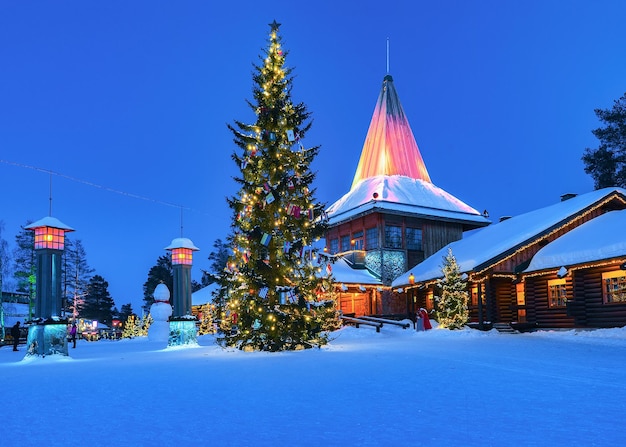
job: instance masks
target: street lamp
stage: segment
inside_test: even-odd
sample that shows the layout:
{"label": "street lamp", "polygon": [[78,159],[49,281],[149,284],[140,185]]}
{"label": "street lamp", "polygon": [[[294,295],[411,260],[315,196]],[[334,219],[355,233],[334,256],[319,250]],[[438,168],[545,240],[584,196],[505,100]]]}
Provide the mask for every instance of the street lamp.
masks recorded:
{"label": "street lamp", "polygon": [[176,238],[165,249],[171,252],[171,258],[173,270],[173,295],[172,293],[173,311],[172,316],[170,319],[170,345],[176,345],[192,343],[196,341],[195,319],[192,315],[191,290],[191,270],[193,259],[193,252],[199,250],[190,239],[184,238]]}
{"label": "street lamp", "polygon": [[61,284],[62,258],[65,242],[65,233],[75,230],[53,217],[48,216],[25,227],[25,229],[34,231],[35,236],[34,243],[37,270],[36,279],[36,293],[35,318],[47,319],[55,316],[60,317],[62,306],[62,291]]}
{"label": "street lamp", "polygon": [[25,229],[34,231],[34,246],[36,257],[36,277],[35,312],[34,316],[36,324],[30,325],[28,339],[29,353],[40,355],[58,354],[67,355],[66,322],[61,319],[62,301],[62,286],[61,282],[62,264],[62,259],[65,243],[65,233],[75,230],[53,217],[47,216],[25,227]]}

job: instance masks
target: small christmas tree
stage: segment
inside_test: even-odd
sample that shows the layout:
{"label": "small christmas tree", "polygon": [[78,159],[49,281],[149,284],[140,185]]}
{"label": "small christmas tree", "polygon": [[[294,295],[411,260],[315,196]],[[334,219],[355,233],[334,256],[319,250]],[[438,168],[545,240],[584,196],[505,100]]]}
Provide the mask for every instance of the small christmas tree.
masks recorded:
{"label": "small christmas tree", "polygon": [[143,316],[141,320],[137,322],[138,324],[138,328],[139,336],[146,336],[148,335],[148,331],[153,321],[153,317],[149,314],[147,314]]}
{"label": "small christmas tree", "polygon": [[449,249],[447,256],[444,257],[444,263],[442,270],[444,277],[440,282],[442,290],[441,296],[435,298],[437,305],[437,321],[441,327],[452,329],[460,329],[464,327],[469,318],[468,307],[467,308],[468,296],[466,282],[462,279],[459,267],[451,249]]}
{"label": "small christmas tree", "polygon": [[137,330],[137,326],[136,322],[137,318],[135,315],[129,315],[124,325],[122,333],[122,338],[133,338],[139,336],[139,331]]}
{"label": "small christmas tree", "polygon": [[201,308],[201,316],[200,325],[198,329],[198,335],[214,334],[216,331],[215,327],[214,320],[215,305],[209,303],[205,303]]}
{"label": "small christmas tree", "polygon": [[252,125],[235,120],[235,126],[229,126],[239,150],[232,155],[241,171],[241,176],[234,179],[240,186],[239,193],[228,201],[233,213],[231,245],[233,253],[220,280],[221,294],[226,301],[221,309],[223,337],[219,339],[224,344],[246,350],[288,350],[321,345],[327,342],[326,328],[333,327],[338,317],[334,301],[320,299],[318,292],[325,282],[330,281],[330,273],[324,277],[326,262],[310,245],[323,235],[326,228],[323,217],[324,205],[316,202],[310,186],[315,176],[309,167],[320,147],[305,148],[302,142],[311,125],[305,104],[294,104],[291,99],[292,82],[291,69],[285,68],[285,56],[278,33],[280,24],[275,21],[270,25],[269,45],[263,58],[263,65],[255,67],[253,95],[255,102],[248,102],[257,117]]}

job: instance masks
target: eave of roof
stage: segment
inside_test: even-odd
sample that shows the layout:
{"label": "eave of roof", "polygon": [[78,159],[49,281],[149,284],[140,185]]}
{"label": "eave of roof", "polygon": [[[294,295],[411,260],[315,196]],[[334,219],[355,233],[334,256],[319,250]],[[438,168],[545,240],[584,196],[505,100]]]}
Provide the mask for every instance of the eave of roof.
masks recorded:
{"label": "eave of roof", "polygon": [[409,283],[408,276],[412,271],[416,283],[430,281],[442,277],[441,268],[442,260],[450,247],[461,271],[465,273],[479,273],[510,257],[519,250],[537,242],[572,221],[614,200],[619,200],[626,208],[626,190],[619,188],[606,188],[572,198],[566,201],[520,215],[490,226],[475,233],[464,239],[449,244],[393,281],[392,287],[404,286]]}

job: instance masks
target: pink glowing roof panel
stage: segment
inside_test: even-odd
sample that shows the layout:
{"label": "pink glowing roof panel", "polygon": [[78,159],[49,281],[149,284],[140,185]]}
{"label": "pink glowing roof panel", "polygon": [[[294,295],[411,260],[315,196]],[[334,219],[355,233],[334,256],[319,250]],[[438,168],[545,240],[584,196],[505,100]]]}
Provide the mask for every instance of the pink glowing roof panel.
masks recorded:
{"label": "pink glowing roof panel", "polygon": [[372,118],[352,185],[352,189],[362,180],[381,175],[401,175],[429,182],[431,181],[427,170],[394,86],[392,76],[386,75],[384,80]]}

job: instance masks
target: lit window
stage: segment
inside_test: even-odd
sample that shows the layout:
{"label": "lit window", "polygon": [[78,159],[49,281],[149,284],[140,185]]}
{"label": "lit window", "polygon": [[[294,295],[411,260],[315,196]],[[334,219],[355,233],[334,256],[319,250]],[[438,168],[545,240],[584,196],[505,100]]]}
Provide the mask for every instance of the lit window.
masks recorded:
{"label": "lit window", "polygon": [[422,250],[422,230],[414,228],[406,228],[405,230],[406,248],[409,250]]}
{"label": "lit window", "polygon": [[[478,305],[478,285],[473,285],[471,289],[471,305],[477,307]],[[483,287],[485,286],[481,287],[481,294],[480,292],[482,306],[486,304],[485,287]]]}
{"label": "lit window", "polygon": [[565,307],[566,305],[567,299],[566,282],[565,278],[562,279],[548,280],[548,303],[550,308]]}
{"label": "lit window", "polygon": [[378,248],[378,229],[376,228],[370,228],[366,230],[366,250],[370,250]]}
{"label": "lit window", "polygon": [[616,303],[622,303],[626,302],[626,271],[620,270],[617,271],[602,273],[603,295],[603,300],[605,304]]}
{"label": "lit window", "polygon": [[[518,306],[524,306],[526,304],[525,300],[525,296],[524,283],[520,282],[516,284],[516,301]],[[518,322],[526,322],[526,308],[518,307],[517,312]]]}
{"label": "lit window", "polygon": [[363,231],[358,231],[360,232],[353,233],[352,239],[353,245],[352,249],[355,250],[363,250]]}
{"label": "lit window", "polygon": [[430,310],[432,310],[434,307],[434,293],[433,289],[428,289],[426,295],[426,308]]}
{"label": "lit window", "polygon": [[402,248],[402,228],[395,226],[385,226],[385,248],[400,249]]}

